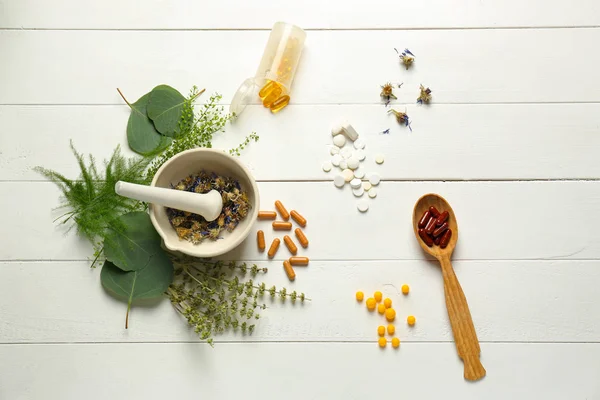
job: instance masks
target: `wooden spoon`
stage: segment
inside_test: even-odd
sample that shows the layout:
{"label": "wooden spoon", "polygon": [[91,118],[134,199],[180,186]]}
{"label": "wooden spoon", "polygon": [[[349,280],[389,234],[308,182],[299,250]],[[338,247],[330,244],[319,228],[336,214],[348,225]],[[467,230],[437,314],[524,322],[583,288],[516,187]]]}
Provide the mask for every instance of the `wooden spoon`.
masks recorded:
{"label": "wooden spoon", "polygon": [[[486,371],[480,361],[480,348],[466,299],[452,266],[450,259],[458,239],[458,232],[457,221],[452,209],[445,199],[436,194],[426,194],[416,202],[413,213],[413,228],[417,240],[425,252],[436,258],[440,263],[443,276],[446,305],[459,357],[464,361],[464,378],[470,381],[478,380],[486,376]],[[435,206],[439,212],[448,211],[449,215],[448,221],[452,234],[449,245],[444,249],[434,244],[431,248],[420,238],[418,231],[418,223],[423,215],[431,206]]]}

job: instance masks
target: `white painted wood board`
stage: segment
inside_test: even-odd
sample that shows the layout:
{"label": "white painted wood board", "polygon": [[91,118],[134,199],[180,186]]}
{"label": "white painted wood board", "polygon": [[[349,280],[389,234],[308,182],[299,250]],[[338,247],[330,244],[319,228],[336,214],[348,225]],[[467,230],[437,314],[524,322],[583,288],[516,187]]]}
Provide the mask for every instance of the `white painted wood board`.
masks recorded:
{"label": "white painted wood board", "polygon": [[489,371],[483,382],[475,384],[464,381],[462,363],[457,359],[453,343],[403,344],[398,351],[378,349],[374,343],[270,343],[250,344],[219,344],[214,349],[202,344],[152,344],[24,345],[0,346],[0,364],[0,383],[3,395],[13,400],[48,399],[77,400],[84,398],[130,398],[163,399],[172,397],[197,398],[213,395],[221,398],[354,399],[396,396],[424,399],[439,399],[441,392],[465,399],[530,399],[542,396],[550,400],[598,398],[600,391],[596,373],[600,367],[600,344],[522,344],[482,343],[482,361]]}
{"label": "white painted wood board", "polygon": [[454,1],[437,0],[405,1],[381,0],[369,2],[349,0],[342,3],[307,0],[295,3],[272,0],[262,0],[259,7],[256,3],[224,0],[214,2],[175,0],[168,1],[154,0],[109,0],[101,2],[83,2],[75,0],[63,0],[55,3],[42,0],[5,0],[0,21],[0,28],[87,29],[270,29],[274,21],[281,20],[297,24],[306,29],[332,29],[441,28],[456,27],[461,28],[486,27],[490,28],[552,26],[598,26],[600,22],[600,7],[595,0],[557,1],[530,0],[526,2],[515,0],[498,0],[480,1],[476,0]]}
{"label": "white painted wood board", "polygon": [[[397,94],[399,104],[414,105],[419,94],[419,84],[426,85],[433,90],[433,104],[553,102],[600,102],[600,82],[596,78],[600,55],[596,47],[600,39],[600,28],[576,29],[436,30],[391,31],[382,30],[320,31],[310,32],[291,92],[291,104],[380,104],[380,85],[388,81],[404,84]],[[186,93],[193,84],[207,88],[208,93],[220,91],[226,104],[242,82],[255,75],[269,32],[264,31],[0,31],[0,48],[6,49],[3,56],[12,62],[0,64],[0,104],[123,104],[115,88],[120,87],[128,98],[134,101],[157,84],[166,83]],[[417,57],[413,68],[407,72],[399,63],[395,47],[409,47]]]}
{"label": "white painted wood board", "polygon": [[[259,142],[248,145],[240,159],[248,165],[256,179],[263,181],[292,180],[331,180],[333,175],[322,172],[321,164],[331,158],[329,150],[332,145],[330,129],[340,119],[348,119],[366,142],[367,159],[362,165],[375,169],[385,180],[442,180],[571,179],[597,179],[600,175],[600,165],[597,161],[597,153],[600,146],[600,126],[593,116],[600,115],[600,103],[588,104],[536,104],[438,105],[431,107],[410,106],[409,112],[412,119],[413,132],[397,124],[383,105],[344,105],[290,106],[275,117],[261,106],[250,106],[236,123],[227,125],[225,134],[215,134],[214,147],[227,149],[237,146],[249,132],[255,131],[260,137]],[[44,179],[31,169],[39,164],[75,178],[79,172],[68,145],[69,138],[80,152],[93,154],[99,159],[108,158],[118,143],[129,156],[135,154],[128,150],[125,133],[129,110],[126,105],[114,106],[0,106],[0,126],[14,126],[13,134],[0,136],[0,180],[39,180]],[[373,159],[377,153],[385,156],[385,163],[377,167]],[[390,129],[390,134],[381,134],[386,129]]]}
{"label": "white painted wood board", "polygon": [[[415,202],[423,193],[434,192],[443,195],[451,204],[458,220],[459,240],[453,258],[468,260],[496,259],[597,259],[600,254],[600,238],[595,232],[599,223],[600,182],[567,182],[383,182],[379,184],[377,198],[369,199],[370,209],[363,215],[356,210],[357,200],[352,194],[348,185],[342,190],[335,188],[332,182],[260,182],[261,209],[274,209],[273,202],[279,198],[289,209],[297,209],[309,221],[305,231],[310,243],[305,254],[317,260],[418,260],[424,257],[412,230],[412,210]],[[66,229],[52,223],[61,212],[50,210],[58,205],[59,192],[51,182],[5,182],[0,185],[0,208],[3,212],[4,223],[0,225],[0,234],[4,239],[4,245],[0,249],[0,260],[84,260],[92,254],[90,245],[74,233],[64,236]],[[254,232],[239,247],[223,258],[264,259],[267,255],[258,253]],[[282,233],[274,234],[268,222],[258,222],[255,229],[263,228],[268,243],[276,236],[283,237]],[[275,257],[280,260],[288,257],[283,247]]]}

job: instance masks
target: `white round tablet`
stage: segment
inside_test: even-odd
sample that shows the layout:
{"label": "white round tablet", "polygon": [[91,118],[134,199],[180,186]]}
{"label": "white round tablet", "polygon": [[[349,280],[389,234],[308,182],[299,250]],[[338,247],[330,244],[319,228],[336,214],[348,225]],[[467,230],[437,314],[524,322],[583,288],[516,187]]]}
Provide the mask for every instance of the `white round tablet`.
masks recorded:
{"label": "white round tablet", "polygon": [[340,148],[336,146],[332,146],[330,150],[330,153],[332,156],[337,154],[340,153]]}
{"label": "white round tablet", "polygon": [[330,172],[332,168],[332,165],[330,161],[326,161],[322,164],[322,168],[324,172]]}
{"label": "white round tablet", "polygon": [[379,184],[381,179],[379,175],[376,173],[372,173],[369,177],[369,182],[374,186],[378,185]]}
{"label": "white round tablet", "polygon": [[357,158],[353,157],[352,157],[347,160],[347,164],[349,168],[354,170],[358,168],[360,163],[360,162]]}
{"label": "white round tablet", "polygon": [[352,190],[355,197],[361,197],[364,193],[364,189],[361,187],[359,187]]}
{"label": "white round tablet", "polygon": [[354,150],[353,155],[356,158],[360,161],[362,161],[366,158],[366,154],[364,150],[360,149],[356,150]]}
{"label": "white round tablet", "polygon": [[372,187],[368,192],[367,191],[369,197],[371,198],[375,198],[377,195],[377,189]]}
{"label": "white round tablet", "polygon": [[342,159],[339,163],[339,167],[342,169],[346,169],[348,168],[347,161],[348,160]]}
{"label": "white round tablet", "polygon": [[342,159],[342,158],[339,154],[335,154],[331,159],[331,163],[335,166],[339,166]]}
{"label": "white round tablet", "polygon": [[375,156],[375,162],[378,164],[382,164],[384,161],[384,156],[381,154],[379,154]]}
{"label": "white round tablet", "polygon": [[355,177],[359,179],[363,179],[365,175],[364,169],[359,167],[359,168],[354,171],[354,173]]}
{"label": "white round tablet", "polygon": [[353,152],[351,147],[345,147],[340,150],[340,155],[345,159],[349,159],[352,155]]}
{"label": "white round tablet", "polygon": [[334,136],[339,135],[343,133],[343,127],[340,125],[335,125],[331,130],[332,136]]}
{"label": "white round tablet", "polygon": [[355,178],[350,181],[350,183],[351,187],[355,189],[361,187],[362,185],[362,183],[360,179]]}
{"label": "white round tablet", "polygon": [[344,177],[341,175],[339,174],[334,177],[334,185],[339,188],[343,187],[346,182]]}
{"label": "white round tablet", "polygon": [[333,137],[333,143],[340,148],[343,147],[346,142],[346,139],[344,135],[338,135]]}
{"label": "white round tablet", "polygon": [[354,147],[357,149],[364,149],[365,145],[365,141],[359,138],[355,141],[354,142]]}
{"label": "white round tablet", "polygon": [[367,191],[371,189],[372,187],[371,183],[367,181],[365,181],[362,186],[365,191]]}
{"label": "white round tablet", "polygon": [[354,177],[353,171],[349,169],[345,169],[342,171],[342,175],[345,180],[345,182],[350,182]]}
{"label": "white round tablet", "polygon": [[358,210],[361,212],[365,212],[369,209],[369,205],[367,201],[365,200],[360,200],[357,205]]}

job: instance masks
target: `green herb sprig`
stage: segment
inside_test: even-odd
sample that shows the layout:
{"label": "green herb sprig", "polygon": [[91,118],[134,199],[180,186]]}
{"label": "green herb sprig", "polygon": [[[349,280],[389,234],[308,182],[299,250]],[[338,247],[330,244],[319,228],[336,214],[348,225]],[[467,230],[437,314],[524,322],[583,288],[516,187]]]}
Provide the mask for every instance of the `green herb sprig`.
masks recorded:
{"label": "green herb sprig", "polygon": [[[273,299],[279,298],[283,301],[288,300],[295,302],[311,301],[302,293],[288,292],[286,288],[277,289],[274,285],[267,289],[266,283],[257,283],[253,279],[258,273],[267,273],[267,268],[260,268],[255,264],[250,266],[246,263],[202,260],[190,258],[172,258],[175,266],[175,278],[167,293],[176,310],[185,317],[190,325],[202,340],[206,340],[209,344],[213,344],[213,335],[222,333],[228,329],[239,330],[243,333],[251,334],[255,328],[254,321],[260,318],[259,311],[267,308],[263,301],[267,296]],[[239,279],[249,273],[252,277],[246,281]]]}

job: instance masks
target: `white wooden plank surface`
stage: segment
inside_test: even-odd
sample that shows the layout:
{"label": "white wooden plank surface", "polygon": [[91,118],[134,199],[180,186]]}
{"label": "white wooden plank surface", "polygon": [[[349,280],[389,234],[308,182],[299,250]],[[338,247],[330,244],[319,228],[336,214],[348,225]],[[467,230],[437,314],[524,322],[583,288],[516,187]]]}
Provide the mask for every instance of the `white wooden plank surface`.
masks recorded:
{"label": "white wooden plank surface", "polygon": [[0,18],[0,28],[93,29],[270,29],[274,21],[281,20],[297,24],[306,29],[423,28],[458,27],[490,27],[573,26],[600,25],[600,7],[595,0],[579,0],[570,2],[534,0],[524,2],[516,0],[462,1],[427,0],[417,2],[384,0],[369,2],[350,0],[343,3],[308,0],[300,2],[284,2],[273,0],[264,0],[259,3],[224,0],[213,2],[199,2],[180,0],[165,1],[157,0],[128,0],[124,1],[108,0],[100,3],[65,0],[58,2],[49,2],[42,0],[5,0]]}
{"label": "white wooden plank surface", "polygon": [[[600,29],[583,29],[358,31],[310,31],[292,93],[292,104],[379,104],[380,85],[387,81],[405,82],[398,92],[399,103],[415,104],[420,83],[432,87],[434,103],[600,102],[600,80],[596,79],[600,56],[596,45],[600,40]],[[185,92],[194,84],[223,92],[226,103],[244,79],[254,75],[268,36],[266,31],[238,32],[193,31],[0,31],[0,48],[5,49],[3,57],[11,61],[0,63],[0,104],[123,104],[114,87],[120,87],[130,99],[136,99],[157,84],[167,83]],[[409,47],[419,58],[409,72],[401,67],[393,47]]]}
{"label": "white wooden plank surface", "polygon": [[[597,179],[600,175],[600,165],[597,161],[597,150],[600,146],[600,127],[592,115],[600,115],[600,104],[495,104],[491,105],[439,105],[429,108],[410,106],[409,113],[413,120],[413,133],[397,124],[381,105],[327,106],[291,106],[275,118],[259,106],[249,107],[238,122],[227,126],[226,134],[216,136],[215,147],[234,148],[252,129],[260,135],[260,141],[249,146],[241,156],[258,180],[330,180],[332,174],[325,174],[321,169],[322,162],[329,159],[330,127],[339,118],[348,118],[367,142],[365,166],[376,169],[384,179],[400,180],[447,179],[459,180],[480,179]],[[79,172],[68,147],[68,138],[72,139],[80,152],[92,153],[99,159],[108,157],[119,142],[124,150],[128,148],[124,133],[130,109],[124,106],[0,106],[0,126],[15,127],[10,134],[0,136],[0,180],[39,180],[44,179],[31,169],[39,164],[76,178]],[[385,164],[376,167],[373,158],[378,152],[386,156]],[[391,133],[384,136],[381,131],[389,128]],[[30,136],[39,132],[33,142]]]}
{"label": "white wooden plank surface", "polygon": [[[380,184],[377,198],[370,200],[371,207],[367,213],[361,215],[356,208],[356,201],[347,184],[343,191],[335,188],[331,182],[306,183],[260,182],[262,209],[273,209],[272,203],[279,198],[290,209],[296,209],[309,220],[305,233],[311,242],[306,254],[317,260],[420,259],[424,256],[414,237],[411,224],[413,204],[424,193],[433,192],[442,194],[450,203],[457,217],[460,231],[460,237],[454,259],[581,259],[598,258],[600,254],[600,238],[596,233],[600,215],[597,211],[600,200],[600,182],[484,182],[462,183],[424,182],[384,182]],[[74,234],[63,236],[64,230],[51,222],[61,213],[49,211],[58,204],[59,192],[52,183],[6,182],[0,185],[0,206],[3,222],[0,226],[0,236],[5,240],[0,250],[0,260],[82,260],[91,255],[90,246]],[[259,255],[253,234],[226,258],[261,259],[266,255]],[[274,236],[267,221],[255,225],[265,229],[267,241],[271,241]],[[284,250],[275,255],[277,259],[288,258]]]}
{"label": "white wooden plank surface", "polygon": [[[376,289],[391,298],[397,311],[396,334],[403,342],[452,342],[452,335],[447,318],[441,273],[435,263],[424,261],[339,261],[325,262],[313,260],[308,268],[296,267],[297,279],[293,284],[288,281],[279,262],[260,262],[259,266],[266,266],[270,271],[257,280],[304,293],[313,300],[302,305],[264,299],[269,308],[261,312],[255,332],[248,336],[230,332],[215,338],[217,342],[273,342],[290,341],[323,342],[376,342],[376,326],[388,324],[381,315],[367,311],[364,303],[355,302],[354,293],[360,289],[370,296]],[[0,263],[0,343],[155,342],[198,341],[197,337],[167,299],[132,307],[128,329],[124,329],[126,303],[116,300],[100,288],[100,270],[90,270],[87,262],[61,262],[9,263]],[[596,312],[600,304],[600,294],[597,289],[600,272],[600,260],[588,261],[460,261],[455,263],[456,272],[467,297],[480,342],[600,342],[600,321]],[[408,297],[400,294],[400,287],[407,282],[412,289]],[[406,323],[407,315],[415,315],[418,323],[411,329]]]}
{"label": "white wooden plank surface", "polygon": [[530,399],[542,397],[549,400],[576,399],[596,399],[600,394],[597,372],[600,367],[600,344],[482,344],[482,360],[489,373],[481,383],[473,384],[462,380],[462,363],[457,359],[453,344],[404,344],[399,351],[380,351],[375,344],[320,344],[275,343],[271,344],[222,344],[213,349],[200,344],[104,345],[34,345],[0,346],[0,390],[4,398],[15,400],[47,399],[78,400],[84,398],[128,398],[159,399],[172,398],[174,394],[181,398],[202,398],[212,396],[228,399],[242,398],[331,399],[359,399],[397,396],[421,399],[439,399],[442,393],[463,399]]}

